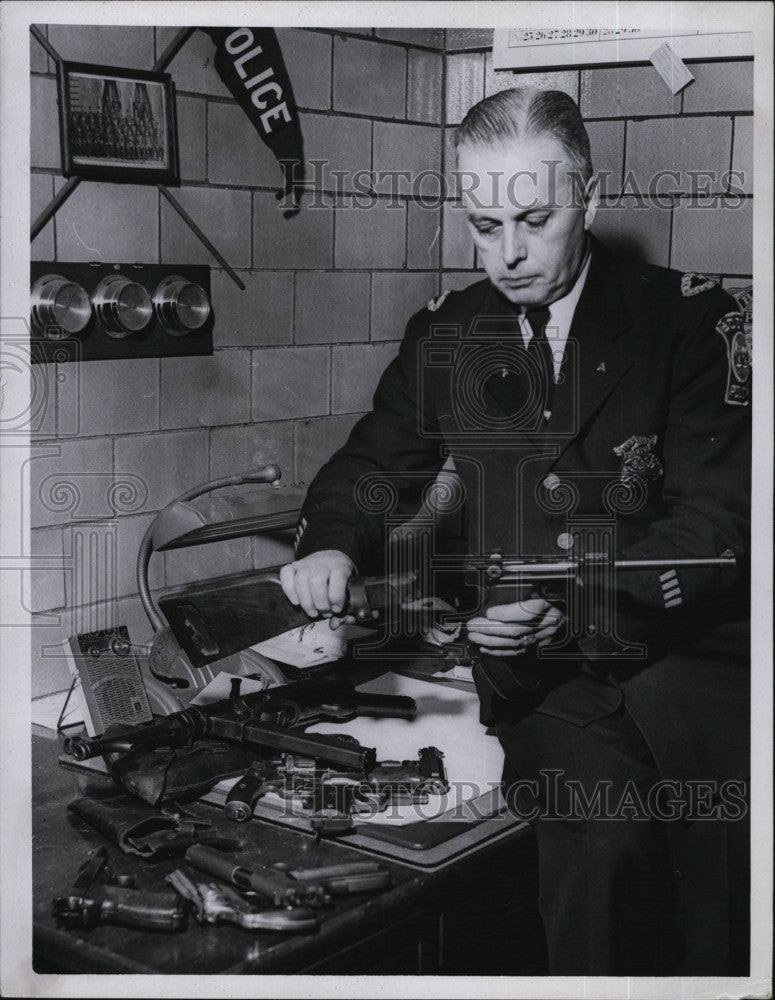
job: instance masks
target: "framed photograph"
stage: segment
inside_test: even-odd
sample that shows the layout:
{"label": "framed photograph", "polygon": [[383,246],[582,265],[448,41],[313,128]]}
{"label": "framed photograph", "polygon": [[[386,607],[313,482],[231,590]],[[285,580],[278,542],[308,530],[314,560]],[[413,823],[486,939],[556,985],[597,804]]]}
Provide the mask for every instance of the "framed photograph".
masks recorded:
{"label": "framed photograph", "polygon": [[62,165],[64,177],[79,176],[108,181],[127,181],[135,183],[179,183],[179,170],[174,87],[170,74],[63,61],[59,65],[58,79]]}

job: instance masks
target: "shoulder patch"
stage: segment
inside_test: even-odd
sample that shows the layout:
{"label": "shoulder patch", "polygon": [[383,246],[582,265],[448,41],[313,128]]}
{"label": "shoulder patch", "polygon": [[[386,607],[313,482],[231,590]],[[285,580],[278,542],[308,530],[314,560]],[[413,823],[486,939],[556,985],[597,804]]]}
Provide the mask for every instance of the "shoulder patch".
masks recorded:
{"label": "shoulder patch", "polygon": [[742,314],[738,312],[730,312],[722,316],[715,329],[724,339],[727,351],[728,363],[728,374],[726,390],[724,399],[728,404],[745,406],[749,404],[751,389],[751,360]]}
{"label": "shoulder patch", "polygon": [[428,310],[433,312],[438,310],[444,302],[449,293],[450,290],[447,290],[435,298],[428,301],[427,306]]}
{"label": "shoulder patch", "polygon": [[745,326],[747,330],[752,326],[753,318],[753,288],[751,284],[746,286],[730,288],[729,292],[736,301],[739,308],[742,313]]}
{"label": "shoulder patch", "polygon": [[690,272],[682,275],[681,282],[681,292],[684,297],[691,297],[715,287],[718,283],[716,279],[710,278],[703,274]]}

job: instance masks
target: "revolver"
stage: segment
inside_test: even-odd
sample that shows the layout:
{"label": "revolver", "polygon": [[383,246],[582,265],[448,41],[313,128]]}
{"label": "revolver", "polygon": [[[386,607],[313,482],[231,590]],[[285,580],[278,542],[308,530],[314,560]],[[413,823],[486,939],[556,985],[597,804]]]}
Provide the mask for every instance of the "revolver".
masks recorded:
{"label": "revolver", "polygon": [[238,783],[230,789],[225,805],[226,817],[237,822],[250,820],[258,800],[271,791],[304,810],[311,811],[311,827],[318,833],[336,834],[351,830],[354,814],[381,811],[392,805],[405,805],[427,802],[429,794],[442,794],[449,790],[441,751],[433,746],[419,749],[417,760],[385,761],[377,763],[372,767],[336,770],[322,766],[316,759],[285,754],[278,760],[257,760]]}
{"label": "revolver", "polygon": [[92,852],[82,866],[68,896],[54,898],[52,902],[52,914],[67,925],[88,930],[99,924],[107,923],[147,930],[172,932],[180,929],[186,924],[186,911],[182,901],[175,893],[138,890],[134,877],[115,875],[107,865],[108,853],[104,846]]}

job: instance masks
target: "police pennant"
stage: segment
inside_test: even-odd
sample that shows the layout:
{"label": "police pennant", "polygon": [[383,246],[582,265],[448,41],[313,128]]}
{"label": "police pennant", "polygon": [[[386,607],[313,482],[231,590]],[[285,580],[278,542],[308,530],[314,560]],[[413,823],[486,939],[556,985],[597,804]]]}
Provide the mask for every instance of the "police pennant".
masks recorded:
{"label": "police pennant", "polygon": [[224,83],[253,124],[262,140],[270,149],[283,170],[285,184],[283,192],[278,192],[277,198],[290,197],[294,206],[283,213],[286,217],[298,212],[300,192],[304,185],[303,141],[296,102],[275,32],[269,28],[216,28],[201,28],[216,44],[215,68]]}

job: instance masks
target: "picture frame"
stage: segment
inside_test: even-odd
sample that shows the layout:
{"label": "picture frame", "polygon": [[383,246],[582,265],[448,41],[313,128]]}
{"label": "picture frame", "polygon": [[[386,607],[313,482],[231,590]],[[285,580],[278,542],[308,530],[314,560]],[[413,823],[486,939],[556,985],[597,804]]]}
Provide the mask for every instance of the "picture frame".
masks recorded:
{"label": "picture frame", "polygon": [[137,69],[67,61],[58,62],[58,92],[62,172],[65,177],[79,177],[118,182],[180,184],[180,179],[174,82],[169,74]]}

